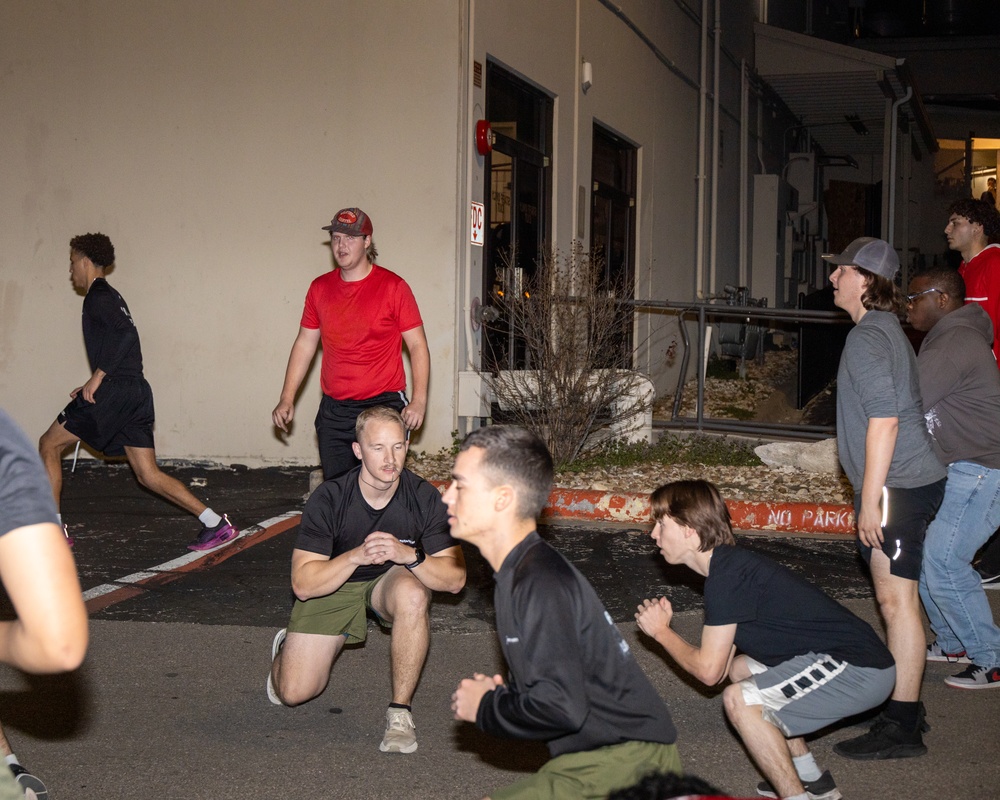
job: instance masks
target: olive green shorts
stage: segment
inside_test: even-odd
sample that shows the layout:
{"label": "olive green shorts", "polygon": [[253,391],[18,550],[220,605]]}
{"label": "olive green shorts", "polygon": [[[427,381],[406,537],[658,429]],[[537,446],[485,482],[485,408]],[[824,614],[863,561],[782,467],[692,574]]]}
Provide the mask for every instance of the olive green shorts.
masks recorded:
{"label": "olive green shorts", "polygon": [[371,598],[376,585],[386,577],[386,573],[372,580],[360,582],[347,582],[334,592],[328,595],[295,602],[287,628],[288,632],[328,635],[332,636],[345,635],[350,640],[364,642],[367,634],[367,610],[371,609],[380,625],[390,628],[391,623],[379,616],[372,607]]}
{"label": "olive green shorts", "polygon": [[613,791],[632,786],[652,772],[668,772],[681,773],[681,762],[676,745],[636,741],[631,741],[594,750],[564,754],[551,759],[534,775],[490,794],[491,800],[602,800]]}

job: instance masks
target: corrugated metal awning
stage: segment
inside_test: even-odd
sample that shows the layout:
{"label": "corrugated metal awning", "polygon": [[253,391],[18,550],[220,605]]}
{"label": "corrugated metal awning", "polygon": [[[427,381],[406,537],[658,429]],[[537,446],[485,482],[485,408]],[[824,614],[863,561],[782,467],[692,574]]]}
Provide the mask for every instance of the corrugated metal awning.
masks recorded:
{"label": "corrugated metal awning", "polygon": [[888,103],[904,97],[909,89],[914,89],[911,98],[899,107],[898,120],[902,131],[909,131],[917,148],[926,153],[938,148],[920,97],[904,60],[838,44],[758,23],[755,28],[756,73],[767,82],[802,123],[827,155],[862,155],[883,154]]}

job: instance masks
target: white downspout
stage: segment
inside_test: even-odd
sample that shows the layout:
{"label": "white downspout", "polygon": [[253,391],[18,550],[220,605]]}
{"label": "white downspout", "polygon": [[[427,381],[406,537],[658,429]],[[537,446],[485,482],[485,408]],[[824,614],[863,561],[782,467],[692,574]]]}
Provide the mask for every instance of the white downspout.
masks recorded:
{"label": "white downspout", "polygon": [[465,341],[465,370],[475,370],[475,336],[472,325],[471,312],[474,293],[472,287],[472,248],[471,237],[468,233],[474,172],[471,161],[475,156],[471,150],[475,120],[473,116],[475,87],[470,77],[474,56],[474,14],[475,0],[466,0],[467,21],[466,52],[463,60],[465,97],[465,107],[460,117],[459,131],[460,139],[459,143],[460,173],[464,172],[464,196],[459,204],[458,244],[459,256],[464,262],[463,279],[464,285],[460,289],[459,303],[462,309],[462,327]]}
{"label": "white downspout", "polygon": [[889,186],[889,200],[886,241],[894,247],[895,224],[896,214],[895,206],[896,192],[897,150],[897,118],[899,106],[908,101],[912,96],[913,90],[911,85],[903,97],[892,104],[890,119],[891,125],[890,141]]}
{"label": "white downspout", "polygon": [[696,296],[700,298],[704,297],[705,250],[705,165],[706,158],[705,138],[707,111],[706,89],[707,75],[707,67],[708,21],[707,17],[709,0],[702,0],[701,19],[701,48],[699,72],[699,104],[698,127],[696,226]]}
{"label": "white downspout", "polygon": [[720,61],[721,45],[720,0],[715,0],[714,7],[713,84],[712,124],[711,183],[711,199],[709,245],[710,249],[709,268],[709,293],[714,294],[716,289],[717,269],[718,208],[719,204],[718,191],[719,176],[720,104],[719,94],[720,90]]}
{"label": "white downspout", "polygon": [[740,136],[739,195],[739,286],[748,286],[747,269],[748,188],[749,184],[748,171],[748,145],[749,89],[747,75],[747,61],[742,58],[741,63]]}

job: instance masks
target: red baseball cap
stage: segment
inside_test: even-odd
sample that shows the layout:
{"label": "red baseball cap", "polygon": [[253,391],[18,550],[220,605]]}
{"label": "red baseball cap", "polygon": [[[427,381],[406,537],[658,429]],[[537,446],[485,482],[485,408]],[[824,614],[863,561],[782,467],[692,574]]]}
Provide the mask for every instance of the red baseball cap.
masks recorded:
{"label": "red baseball cap", "polygon": [[336,214],[329,226],[323,226],[323,230],[333,233],[341,233],[353,236],[368,236],[373,234],[373,228],[370,218],[359,208],[353,207],[343,209]]}

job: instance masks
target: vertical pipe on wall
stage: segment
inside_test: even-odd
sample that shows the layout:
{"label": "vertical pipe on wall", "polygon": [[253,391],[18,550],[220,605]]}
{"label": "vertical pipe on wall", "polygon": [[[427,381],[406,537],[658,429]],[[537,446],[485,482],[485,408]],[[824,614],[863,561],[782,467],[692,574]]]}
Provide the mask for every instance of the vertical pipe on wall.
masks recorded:
{"label": "vertical pipe on wall", "polygon": [[720,164],[719,152],[720,136],[720,65],[721,39],[720,0],[715,0],[714,7],[713,79],[712,131],[710,220],[709,243],[710,247],[709,270],[709,293],[714,294],[716,289],[717,271],[718,210],[719,202],[718,191]]}
{"label": "vertical pipe on wall", "polygon": [[907,135],[903,143],[904,151],[902,160],[905,173],[903,177],[903,191],[902,206],[904,210],[902,217],[903,230],[901,244],[903,271],[903,289],[907,288],[909,284],[910,272],[910,193],[913,170],[912,148],[913,144],[912,135]]}
{"label": "vertical pipe on wall", "polygon": [[[460,59],[463,75],[459,82],[464,97],[459,106],[464,105],[459,116],[459,175],[464,181],[459,193],[461,198],[458,204],[458,232],[457,255],[464,264],[462,285],[458,287],[457,308],[461,309],[462,318],[460,328],[464,333],[464,363],[467,370],[475,368],[475,335],[472,327],[471,310],[474,293],[472,286],[472,249],[471,236],[467,235],[470,222],[471,199],[473,195],[473,161],[476,157],[472,147],[473,131],[476,121],[473,111],[475,107],[475,88],[471,79],[472,64],[475,59],[474,38],[474,22],[475,0],[466,0],[466,35],[463,44],[465,51]],[[458,353],[457,363],[463,363],[462,354]],[[457,397],[457,385],[453,396]]]}
{"label": "vertical pipe on wall", "polygon": [[898,108],[912,97],[913,91],[912,86],[907,88],[906,95],[894,102],[891,109],[890,120],[891,126],[889,163],[889,179],[888,190],[889,198],[887,235],[885,240],[894,246],[896,207],[896,184],[897,158],[897,128]]}
{"label": "vertical pipe on wall", "polygon": [[[576,1],[575,35],[575,52],[573,124],[572,187],[580,186],[579,179],[579,135],[581,107],[582,83],[582,64],[583,58],[581,48],[581,13],[580,0]],[[586,202],[586,193],[571,190],[571,219],[578,220],[577,230],[572,231],[571,239],[578,238],[582,246],[585,230],[578,224],[585,221],[580,204]]]}
{"label": "vertical pipe on wall", "polygon": [[748,128],[749,106],[749,89],[747,75],[747,61],[742,58],[740,67],[741,73],[739,168],[739,242],[738,246],[739,260],[738,264],[739,274],[739,285],[748,287],[747,266],[748,194],[749,189],[748,166],[748,147],[749,141]]}
{"label": "vertical pipe on wall", "polygon": [[705,293],[705,179],[707,100],[706,96],[708,43],[708,15],[709,0],[702,0],[701,9],[701,33],[699,79],[698,147],[697,160],[696,240],[696,283],[695,287],[696,297],[703,297]]}

